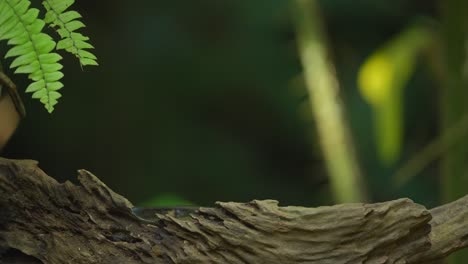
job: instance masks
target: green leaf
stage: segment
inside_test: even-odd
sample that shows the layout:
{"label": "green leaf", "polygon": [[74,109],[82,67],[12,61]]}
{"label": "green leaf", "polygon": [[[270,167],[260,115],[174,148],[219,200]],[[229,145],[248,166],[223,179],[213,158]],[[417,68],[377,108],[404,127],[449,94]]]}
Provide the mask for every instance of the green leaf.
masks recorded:
{"label": "green leaf", "polygon": [[45,79],[48,83],[57,81],[59,80],[64,76],[63,73],[56,71],[58,72],[46,73],[45,74]]}
{"label": "green leaf", "polygon": [[8,20],[3,24],[1,25],[0,30],[0,40],[6,39],[8,39],[4,36],[13,29],[19,22],[18,20],[14,19],[14,17],[10,17],[12,18]]}
{"label": "green leaf", "polygon": [[88,65],[92,65],[97,66],[98,64],[95,59],[82,58],[81,60],[80,58],[80,63],[84,66]]}
{"label": "green leaf", "polygon": [[59,50],[64,50],[76,56],[82,66],[87,65],[98,65],[96,56],[85,49],[91,49],[94,47],[86,41],[90,39],[75,31],[85,27],[85,24],[79,20],[82,16],[77,12],[72,10],[66,11],[74,2],[73,0],[44,0],[43,4],[47,11],[45,18],[45,22],[55,29],[61,39],[58,43],[56,49]]}
{"label": "green leaf", "polygon": [[42,70],[43,68],[44,72],[55,72],[60,71],[63,67],[64,66],[58,63],[53,63],[51,64],[43,64],[42,66]]}
{"label": "green leaf", "polygon": [[33,52],[33,46],[31,42],[26,42],[26,43],[16,46],[12,48],[6,53],[5,58],[15,57],[20,55],[22,54],[29,53]]}
{"label": "green leaf", "polygon": [[97,59],[96,56],[89,52],[85,50],[79,50],[78,53],[81,58],[86,58],[95,60]]}
{"label": "green leaf", "polygon": [[33,63],[18,67],[15,71],[15,73],[26,73],[26,74],[35,72],[39,70],[40,70],[40,66],[38,62],[36,61],[33,62]]}
{"label": "green leaf", "polygon": [[38,16],[39,12],[39,10],[34,8],[33,9],[29,9],[25,14],[21,16],[22,24],[28,25],[35,21]]}
{"label": "green leaf", "polygon": [[13,68],[24,65],[29,64],[37,60],[37,54],[33,52],[30,53],[27,53],[18,57],[11,63],[10,67]]}
{"label": "green leaf", "polygon": [[62,56],[52,52],[55,48],[56,44],[50,36],[42,32],[45,22],[38,18],[39,10],[34,8],[30,8],[30,0],[0,0],[0,39],[7,40],[8,45],[12,46],[7,52],[5,57],[10,58],[14,58],[10,66],[12,68],[16,68],[15,73],[25,73],[33,82],[27,87],[26,92],[31,92],[33,98],[38,99],[43,102],[47,110],[51,111],[58,98],[60,97],[56,91],[62,87],[61,83],[56,82],[64,76],[60,71],[63,66],[58,62]]}
{"label": "green leaf", "polygon": [[48,93],[47,89],[43,88],[33,93],[32,98],[39,99],[43,98],[47,98],[48,100],[47,96],[48,98]]}
{"label": "green leaf", "polygon": [[55,100],[60,98],[61,96],[61,94],[55,91],[53,91],[49,92],[50,101],[51,100]]}
{"label": "green leaf", "polygon": [[85,27],[85,26],[82,22],[77,20],[73,20],[65,24],[65,29],[70,32],[72,32],[78,29]]}
{"label": "green leaf", "polygon": [[[40,100],[49,112],[53,111],[55,105],[61,96],[59,91],[64,86],[59,80],[63,78],[62,66],[59,62],[62,58],[59,54],[55,53],[54,49],[67,51],[76,56],[82,65],[97,65],[96,56],[87,50],[94,47],[88,43],[89,38],[76,31],[85,27],[78,12],[71,10],[66,11],[74,2],[74,0],[43,0],[43,4],[46,10],[45,20],[38,18],[39,10],[31,7],[31,0],[0,0],[0,40],[6,40],[9,48],[5,55],[6,58],[14,58],[9,68],[15,68],[15,73],[27,74],[32,83],[26,88],[26,92],[31,93],[33,98]],[[60,35],[59,43],[55,42],[52,37],[43,32],[45,24],[52,26]]]}
{"label": "green leaf", "polygon": [[403,89],[407,84],[415,68],[416,62],[421,52],[430,42],[433,38],[432,32],[428,29],[426,25],[416,24],[408,27],[401,33],[373,53],[369,57],[364,63],[359,71],[358,84],[362,97],[373,107],[376,138],[379,157],[385,164],[389,165],[395,162],[399,156],[401,151],[403,128]]}
{"label": "green leaf", "polygon": [[180,196],[175,194],[168,193],[166,194],[162,194],[155,197],[141,204],[141,206],[153,207],[174,206],[194,206],[194,203],[191,202],[185,199]]}
{"label": "green leaf", "polygon": [[45,22],[41,20],[38,19],[34,21],[34,22],[27,26],[28,30],[32,33],[40,33],[44,27],[45,26]]}
{"label": "green leaf", "polygon": [[45,87],[45,83],[44,80],[39,80],[41,81],[34,82],[29,85],[26,90],[26,92],[35,92],[39,90],[44,88]]}
{"label": "green leaf", "polygon": [[56,91],[62,88],[63,88],[63,84],[62,83],[57,81],[58,82],[53,82],[48,85],[48,89],[52,91]]}
{"label": "green leaf", "polygon": [[60,14],[60,16],[59,17],[62,22],[66,23],[71,21],[82,17],[78,12],[74,11],[67,11],[67,12]]}
{"label": "green leaf", "polygon": [[39,61],[44,64],[48,64],[55,63],[62,59],[62,57],[58,54],[54,53],[50,53],[48,54],[41,54],[39,57]]}

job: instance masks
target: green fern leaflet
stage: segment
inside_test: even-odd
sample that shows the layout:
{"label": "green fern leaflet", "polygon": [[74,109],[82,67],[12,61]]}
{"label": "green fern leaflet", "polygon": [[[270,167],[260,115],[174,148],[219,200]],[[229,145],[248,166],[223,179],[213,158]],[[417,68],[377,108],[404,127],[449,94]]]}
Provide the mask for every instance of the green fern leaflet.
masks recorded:
{"label": "green fern leaflet", "polygon": [[82,22],[78,20],[81,16],[77,11],[66,11],[74,2],[74,0],[44,0],[43,4],[47,12],[44,21],[55,29],[61,38],[57,45],[57,50],[63,49],[75,55],[79,60],[81,65],[97,65],[97,58],[91,52],[84,50],[95,48],[87,42],[89,38],[75,31],[86,26]]}
{"label": "green fern leaflet", "polygon": [[[81,65],[97,65],[96,57],[86,49],[94,48],[87,42],[89,38],[75,31],[83,27],[83,23],[78,20],[82,16],[74,11],[65,11],[75,2],[71,0],[44,0],[43,4],[47,10],[45,20],[39,18],[39,9],[29,7],[32,3],[28,0],[0,0],[0,41],[5,40],[10,47],[4,58],[13,58],[10,68],[15,69],[15,73],[21,73],[28,74],[28,78],[33,82],[26,88],[26,92],[32,93],[32,97],[40,100],[48,111],[52,112],[62,94],[57,91],[63,87],[61,80],[64,76],[61,71],[63,67],[59,62],[62,58],[55,50],[65,50],[75,55],[79,60]],[[58,44],[47,34],[42,31],[46,23],[55,28],[60,37]]]}
{"label": "green fern leaflet", "polygon": [[62,66],[58,61],[63,57],[53,52],[56,44],[50,36],[41,32],[45,24],[41,19],[38,19],[39,10],[34,8],[29,8],[31,2],[27,0],[0,0],[0,40],[7,40],[9,45],[15,46],[6,53],[5,58],[16,57],[10,65],[11,68],[16,68],[15,73],[26,73],[33,82],[27,87],[26,92],[33,92],[32,97],[40,100],[45,106],[48,111],[52,112],[57,101],[61,95],[56,91],[64,86],[59,80],[64,76],[61,72]]}

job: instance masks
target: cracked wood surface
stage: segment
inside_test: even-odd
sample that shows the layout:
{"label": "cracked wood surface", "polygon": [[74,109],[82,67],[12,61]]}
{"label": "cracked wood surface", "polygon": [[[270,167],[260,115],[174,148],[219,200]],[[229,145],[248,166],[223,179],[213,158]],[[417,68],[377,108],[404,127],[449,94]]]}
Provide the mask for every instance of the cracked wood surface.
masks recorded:
{"label": "cracked wood surface", "polygon": [[24,160],[9,160],[0,158],[0,256],[3,251],[3,261],[11,254],[30,256],[30,263],[317,263],[325,264],[383,263],[428,263],[443,258],[450,253],[467,245],[468,233],[468,198],[466,197],[452,203],[430,210],[407,199],[371,204],[345,204],[312,208],[290,206],[281,207],[273,200],[254,201],[247,203],[219,202],[212,208],[136,209],[128,200],[112,191],[94,175],[84,169],[78,172],[78,186],[69,182],[59,183],[39,169],[36,162]]}

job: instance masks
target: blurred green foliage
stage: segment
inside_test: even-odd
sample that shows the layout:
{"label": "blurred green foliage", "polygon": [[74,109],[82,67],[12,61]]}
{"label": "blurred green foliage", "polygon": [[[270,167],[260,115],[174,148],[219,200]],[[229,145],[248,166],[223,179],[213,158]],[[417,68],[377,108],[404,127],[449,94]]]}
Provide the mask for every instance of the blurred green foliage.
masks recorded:
{"label": "blurred green foliage", "polygon": [[[3,154],[8,157],[37,159],[45,171],[59,180],[73,180],[77,169],[85,168],[96,174],[113,189],[138,204],[165,193],[173,193],[196,204],[210,205],[217,200],[279,199],[282,204],[318,205],[331,203],[326,174],[314,130],[314,122],[300,114],[304,95],[293,90],[290,84],[301,72],[288,1],[277,0],[239,1],[163,1],[145,0],[137,2],[101,0],[76,2],[76,7],[89,26],[83,31],[91,37],[100,61],[100,68],[85,69],[86,74],[74,74],[80,69],[71,56],[65,58],[64,97],[53,116],[46,113],[37,105],[25,99],[28,116]],[[433,17],[437,9],[434,1],[390,1],[378,0],[350,1],[320,1],[326,24],[329,43],[361,163],[374,201],[380,201],[406,196],[430,207],[438,203],[436,166],[432,166],[423,171],[424,177],[418,177],[400,189],[390,188],[391,176],[401,162],[386,167],[379,162],[373,133],[372,108],[362,99],[357,86],[358,70],[368,55],[397,34],[417,16]],[[401,160],[405,160],[436,136],[436,93],[426,67],[417,67],[404,92],[404,128],[402,135]],[[26,80],[17,79],[17,86],[25,88]]]}
{"label": "blurred green foliage", "polygon": [[149,200],[143,202],[139,204],[139,206],[146,207],[153,207],[172,206],[193,206],[195,205],[191,202],[177,195],[172,194],[168,193],[163,193]]}
{"label": "blurred green foliage", "polygon": [[435,37],[426,23],[419,23],[410,25],[395,37],[387,42],[380,48],[373,53],[364,63],[360,70],[358,77],[359,88],[364,99],[371,105],[374,114],[375,134],[378,153],[381,160],[386,165],[390,165],[398,159],[401,151],[403,129],[403,91],[414,72],[418,58],[422,57],[423,51],[428,49],[434,41]]}

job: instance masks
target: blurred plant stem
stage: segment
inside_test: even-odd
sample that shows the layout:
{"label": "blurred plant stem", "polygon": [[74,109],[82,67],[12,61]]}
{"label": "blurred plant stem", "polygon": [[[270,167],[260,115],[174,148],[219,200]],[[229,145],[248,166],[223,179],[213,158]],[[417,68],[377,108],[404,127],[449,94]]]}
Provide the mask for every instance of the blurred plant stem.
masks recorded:
{"label": "blurred plant stem", "polygon": [[426,146],[412,158],[399,169],[396,172],[393,177],[396,187],[400,187],[405,184],[414,177],[420,173],[432,162],[442,157],[454,146],[456,146],[459,141],[464,139],[468,132],[468,113],[466,113],[464,117],[451,127],[444,130],[444,133],[432,142]]}
{"label": "blurred plant stem", "polygon": [[293,17],[295,21],[299,51],[303,67],[304,75],[311,102],[313,114],[317,124],[318,132],[330,179],[331,186],[335,201],[339,203],[348,202],[361,202],[367,200],[364,184],[351,139],[350,132],[345,120],[343,106],[339,96],[339,88],[332,62],[329,58],[321,19],[317,1],[313,0],[293,0]]}
{"label": "blurred plant stem", "polygon": [[[464,115],[468,113],[468,85],[466,69],[467,65],[468,10],[468,1],[464,0],[439,0],[442,20],[442,35],[445,61],[446,77],[441,88],[441,132],[442,134],[461,119]],[[444,202],[452,201],[459,198],[468,193],[468,137],[466,134],[447,154],[443,159],[441,165],[442,187],[442,194]],[[468,250],[456,254],[449,258],[449,264],[456,264],[467,263],[468,257]]]}

